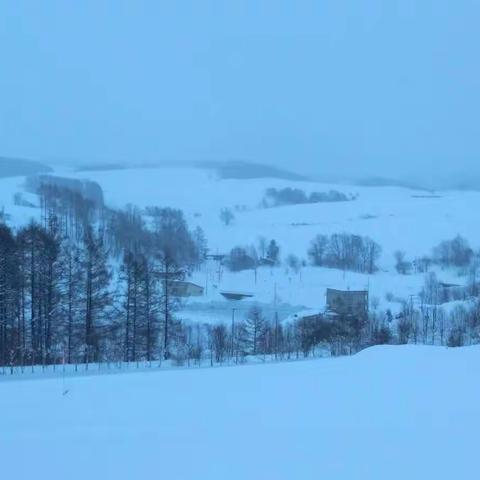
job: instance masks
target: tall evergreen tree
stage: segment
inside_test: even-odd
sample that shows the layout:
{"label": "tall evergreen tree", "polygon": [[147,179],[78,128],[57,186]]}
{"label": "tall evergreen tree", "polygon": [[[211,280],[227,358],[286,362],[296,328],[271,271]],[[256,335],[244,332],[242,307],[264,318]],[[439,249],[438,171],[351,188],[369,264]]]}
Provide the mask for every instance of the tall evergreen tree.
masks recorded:
{"label": "tall evergreen tree", "polygon": [[266,321],[259,306],[253,306],[249,311],[245,321],[245,339],[248,353],[255,355],[261,352],[261,346],[263,342],[266,331]]}
{"label": "tall evergreen tree", "polygon": [[105,330],[105,323],[107,312],[107,308],[112,304],[112,295],[110,290],[111,274],[108,265],[108,254],[105,248],[103,238],[101,232],[95,232],[92,226],[87,226],[84,241],[84,256],[82,264],[85,274],[85,282],[83,295],[84,309],[84,361],[87,363],[93,361],[98,361],[100,354],[101,330]]}
{"label": "tall evergreen tree", "polygon": [[20,272],[17,260],[17,242],[10,228],[5,225],[0,225],[0,364],[4,365],[18,363],[22,360],[21,339],[22,333],[19,312],[19,300]]}

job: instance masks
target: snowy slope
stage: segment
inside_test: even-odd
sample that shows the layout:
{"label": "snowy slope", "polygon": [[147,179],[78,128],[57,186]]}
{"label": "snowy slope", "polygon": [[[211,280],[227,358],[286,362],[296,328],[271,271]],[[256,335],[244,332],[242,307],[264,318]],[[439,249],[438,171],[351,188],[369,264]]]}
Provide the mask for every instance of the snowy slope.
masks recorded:
{"label": "snowy slope", "polygon": [[[245,180],[219,179],[212,171],[189,168],[160,168],[73,173],[82,178],[90,178],[100,183],[105,191],[107,202],[119,208],[129,203],[141,206],[156,205],[171,206],[183,209],[191,226],[200,226],[205,230],[211,251],[225,253],[234,246],[257,244],[259,236],[278,241],[283,259],[292,252],[305,260],[310,242],[315,235],[345,232],[370,236],[382,246],[381,271],[371,276],[329,269],[305,268],[300,276],[284,269],[259,269],[256,280],[253,271],[232,274],[225,270],[219,277],[216,265],[207,265],[203,271],[194,275],[193,281],[208,288],[208,295],[200,301],[192,299],[184,314],[191,319],[212,321],[216,318],[226,320],[230,311],[230,305],[199,312],[199,303],[223,301],[218,291],[231,289],[252,292],[256,301],[263,303],[265,308],[271,308],[276,287],[278,302],[289,304],[279,314],[283,318],[306,307],[315,311],[324,308],[326,288],[369,289],[372,297],[379,299],[379,308],[399,311],[400,304],[385,301],[386,294],[391,293],[398,298],[408,298],[418,294],[424,282],[424,275],[399,276],[395,273],[393,254],[398,249],[405,250],[410,259],[430,253],[432,248],[441,241],[461,234],[469,240],[474,248],[480,247],[479,238],[480,210],[473,208],[480,200],[480,192],[446,191],[432,195],[419,191],[396,187],[364,187],[262,178]],[[337,190],[347,194],[358,194],[358,199],[351,202],[327,203],[287,206],[267,209],[258,207],[265,191],[269,187],[280,188],[289,187],[302,189],[307,192]],[[239,208],[233,225],[226,227],[220,221],[219,212],[222,207]],[[440,280],[462,283],[453,272],[439,272]],[[248,306],[243,304],[240,309],[247,310]]]}
{"label": "snowy slope", "polygon": [[0,460],[3,478],[61,480],[65,479],[120,480],[163,478],[188,480],[245,479],[354,479],[377,480],[474,479],[478,472],[478,436],[480,429],[480,347],[449,349],[436,347],[374,347],[352,357],[250,366],[104,376],[67,379],[68,394],[63,396],[61,379],[0,382]]}
{"label": "snowy slope", "polygon": [[[256,280],[253,271],[232,274],[224,270],[219,274],[217,265],[211,263],[193,275],[192,281],[206,287],[207,294],[204,298],[188,300],[182,313],[183,317],[209,322],[228,319],[232,305],[226,303],[219,291],[233,289],[254,293],[254,299],[272,310],[276,288],[278,304],[284,304],[280,311],[280,317],[284,318],[305,308],[321,311],[325,302],[325,291],[327,287],[370,290],[371,296],[379,299],[379,308],[395,311],[401,307],[399,303],[386,301],[385,296],[390,293],[399,298],[407,298],[418,293],[424,282],[424,275],[398,276],[393,268],[393,253],[399,249],[405,250],[409,259],[430,253],[433,246],[458,234],[465,236],[474,248],[480,247],[480,210],[474,207],[480,203],[480,192],[447,191],[431,196],[423,192],[397,187],[357,187],[263,178],[246,180],[220,179],[212,171],[192,168],[127,169],[123,170],[76,172],[69,168],[57,169],[56,174],[97,181],[104,190],[107,203],[114,207],[121,208],[130,203],[142,207],[153,205],[177,207],[183,210],[191,227],[200,226],[205,230],[211,252],[225,253],[234,246],[256,244],[260,236],[278,241],[283,259],[292,252],[304,259],[310,242],[316,234],[347,232],[370,236],[382,246],[383,252],[380,262],[381,271],[371,276],[329,269],[307,267],[298,275],[286,270],[285,266],[274,269],[266,268],[258,270]],[[308,192],[334,189],[349,194],[359,194],[357,201],[288,206],[266,209],[258,207],[265,191],[269,187],[281,188],[286,187],[300,188]],[[38,210],[12,205],[14,191],[21,191],[23,178],[0,179],[0,203],[12,217],[12,224],[21,224],[33,216],[38,216]],[[220,222],[219,213],[222,207],[239,208],[233,225],[226,227]],[[439,280],[461,284],[466,279],[456,278],[454,272],[440,271]],[[240,309],[246,310],[249,304],[241,303]]]}
{"label": "snowy slope", "polygon": [[[309,242],[318,233],[350,232],[369,236],[376,240],[384,249],[383,265],[391,266],[393,252],[398,249],[404,250],[411,256],[419,256],[430,252],[431,248],[441,240],[450,238],[460,232],[478,248],[480,211],[473,207],[480,202],[480,192],[446,191],[430,196],[424,192],[396,187],[365,187],[269,179],[231,180],[219,179],[209,171],[190,168],[162,168],[158,169],[140,169],[74,173],[78,176],[98,181],[104,189],[107,201],[118,208],[130,203],[142,206],[153,205],[175,206],[184,210],[191,224],[200,224],[206,231],[212,250],[224,251],[238,244],[256,243],[259,236],[278,239],[285,255],[291,252],[305,257]],[[325,203],[287,206],[270,209],[257,209],[265,191],[269,187],[281,188],[286,187],[301,188],[308,192],[334,189],[347,193],[359,193],[359,198],[353,202]],[[224,227],[218,218],[221,207],[245,206],[248,210],[236,214],[236,220],[231,227]]]}
{"label": "snowy slope", "polygon": [[[97,181],[104,188],[107,204],[120,208],[132,203],[141,207],[152,205],[169,206],[183,209],[191,226],[201,225],[205,230],[212,250],[223,252],[236,245],[256,243],[259,236],[278,239],[282,247],[282,254],[295,253],[304,258],[311,239],[318,233],[350,232],[370,236],[381,245],[384,251],[382,266],[391,267],[393,252],[398,249],[405,250],[410,257],[426,254],[441,240],[450,238],[459,233],[471,241],[474,247],[480,247],[479,234],[480,211],[474,207],[480,202],[480,192],[458,191],[446,191],[430,196],[424,192],[396,187],[366,187],[273,179],[219,179],[212,171],[190,168],[126,169],[122,170],[83,172],[57,168],[57,174]],[[265,191],[269,187],[281,188],[286,187],[300,188],[308,192],[334,189],[347,193],[359,193],[359,198],[352,202],[325,203],[287,206],[268,209],[257,208]],[[0,179],[0,205],[11,211],[13,193],[22,189],[23,178],[16,177],[11,179]],[[243,206],[247,210],[236,213],[235,223],[228,228],[221,224],[219,214],[221,207]]]}
{"label": "snowy slope", "polygon": [[39,219],[40,213],[39,209],[32,208],[30,207],[18,206],[14,204],[14,195],[19,192],[24,196],[24,198],[32,203],[38,204],[36,197],[25,192],[24,189],[25,177],[11,177],[9,178],[0,178],[0,210],[3,210],[7,216],[9,224],[17,225],[23,225],[29,222],[33,218]]}

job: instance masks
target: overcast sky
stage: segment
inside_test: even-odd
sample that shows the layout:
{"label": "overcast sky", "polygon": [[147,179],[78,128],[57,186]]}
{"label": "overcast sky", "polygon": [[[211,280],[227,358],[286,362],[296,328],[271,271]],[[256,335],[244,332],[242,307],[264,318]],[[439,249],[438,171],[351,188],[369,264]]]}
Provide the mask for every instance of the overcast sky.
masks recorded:
{"label": "overcast sky", "polygon": [[223,1],[192,0],[32,1],[17,0],[0,3],[0,155],[36,158],[69,158],[85,160],[174,161],[240,159],[268,163],[309,173],[349,172],[365,175],[451,174],[480,169],[480,1],[407,0]]}

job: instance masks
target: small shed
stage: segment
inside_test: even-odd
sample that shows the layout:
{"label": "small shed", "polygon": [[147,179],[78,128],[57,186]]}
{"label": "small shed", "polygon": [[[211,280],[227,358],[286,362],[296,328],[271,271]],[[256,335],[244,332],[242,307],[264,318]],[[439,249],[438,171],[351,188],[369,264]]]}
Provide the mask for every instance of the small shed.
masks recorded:
{"label": "small shed", "polygon": [[328,288],[326,293],[327,313],[342,316],[364,316],[368,315],[368,290],[340,290]]}
{"label": "small shed", "polygon": [[172,296],[180,297],[184,297],[203,296],[204,294],[204,287],[198,285],[194,283],[185,281],[173,281],[170,286],[170,292]]}

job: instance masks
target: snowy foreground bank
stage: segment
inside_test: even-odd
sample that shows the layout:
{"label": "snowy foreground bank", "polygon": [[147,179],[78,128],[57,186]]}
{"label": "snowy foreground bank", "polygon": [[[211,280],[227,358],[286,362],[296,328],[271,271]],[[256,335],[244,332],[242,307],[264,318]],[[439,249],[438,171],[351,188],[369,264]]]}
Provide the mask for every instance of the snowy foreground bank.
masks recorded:
{"label": "snowy foreground bank", "polygon": [[452,349],[418,346],[370,348],[352,357],[238,367],[67,378],[68,395],[62,395],[62,378],[0,382],[0,462],[3,479],[162,479],[383,479],[472,479],[478,476],[478,450],[480,430],[480,347]]}

